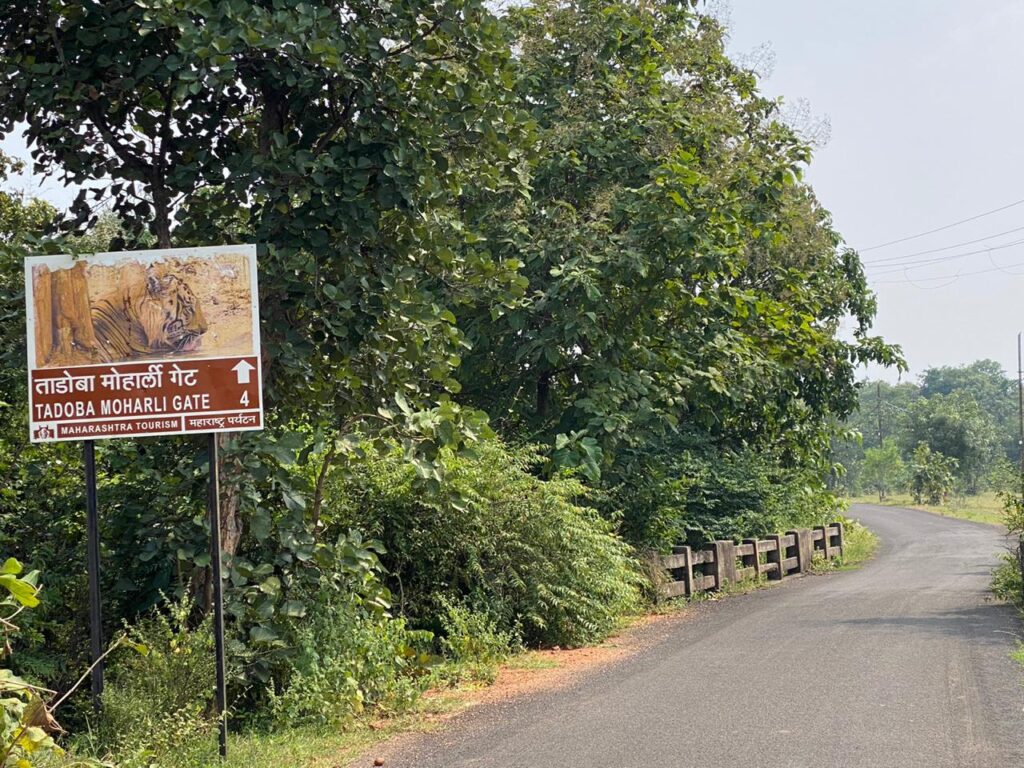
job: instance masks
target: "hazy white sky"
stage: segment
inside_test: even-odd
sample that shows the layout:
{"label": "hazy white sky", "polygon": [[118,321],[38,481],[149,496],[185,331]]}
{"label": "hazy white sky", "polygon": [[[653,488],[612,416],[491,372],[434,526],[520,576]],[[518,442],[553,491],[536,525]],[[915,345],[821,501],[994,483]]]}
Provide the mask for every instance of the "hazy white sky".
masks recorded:
{"label": "hazy white sky", "polygon": [[[768,41],[776,62],[763,88],[768,94],[809,100],[813,111],[831,119],[831,141],[818,152],[808,177],[848,243],[861,249],[942,226],[1024,199],[1024,44],[1024,3],[1019,0],[772,0],[731,0],[732,51],[742,53]],[[1024,204],[922,238],[861,253],[880,302],[876,330],[889,340],[902,345],[913,377],[929,366],[958,364],[985,357],[1000,361],[1006,369],[1016,371],[1016,333],[1024,327],[1024,229],[977,243],[920,255],[912,255],[1024,227]],[[904,270],[901,264],[982,250],[974,254]],[[1016,242],[1020,244],[995,250],[995,246]]]}
{"label": "hazy white sky", "polygon": [[[849,244],[860,249],[929,230],[1024,199],[1024,138],[1024,2],[1018,0],[774,0],[730,0],[731,51],[741,55],[769,43],[776,63],[762,89],[791,101],[808,99],[813,112],[831,120],[831,140],[816,156],[808,177]],[[903,347],[913,377],[929,366],[958,364],[984,357],[996,359],[1009,371],[1016,368],[1016,334],[1024,325],[1024,209],[1024,203],[964,225],[889,247],[862,252],[879,299],[878,333]],[[53,179],[43,183],[29,176],[18,184],[61,205],[72,197]],[[10,137],[0,147],[25,158],[24,143]],[[978,251],[969,255],[906,269],[903,264]],[[982,238],[990,239],[960,247],[948,247]],[[895,371],[881,374],[895,380]]]}

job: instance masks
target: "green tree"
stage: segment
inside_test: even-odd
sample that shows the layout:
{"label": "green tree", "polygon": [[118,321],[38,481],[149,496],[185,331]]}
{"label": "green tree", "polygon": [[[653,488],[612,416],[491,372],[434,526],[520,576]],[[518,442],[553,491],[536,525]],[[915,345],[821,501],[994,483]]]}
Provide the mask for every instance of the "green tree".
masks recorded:
{"label": "green tree", "polygon": [[884,440],[898,435],[902,429],[909,407],[921,394],[917,384],[910,382],[893,383],[865,380],[858,384],[858,403],[856,409],[843,420],[843,432],[834,437],[832,443],[832,459],[837,469],[831,480],[836,487],[841,487],[851,494],[858,494],[863,488],[861,475],[866,449],[879,447]]}
{"label": "green tree", "polygon": [[861,479],[864,485],[873,489],[878,493],[879,501],[883,501],[888,493],[901,482],[904,471],[904,467],[899,447],[895,439],[889,438],[883,442],[881,447],[865,449],[863,465],[861,469]]}
{"label": "green tree", "polygon": [[[317,536],[322,484],[331,464],[357,459],[354,448],[364,437],[400,439],[423,491],[438,489],[441,446],[461,447],[487,431],[485,414],[453,402],[465,340],[454,313],[463,303],[507,303],[523,292],[516,259],[495,260],[463,214],[466,191],[523,190],[521,149],[524,121],[509,99],[511,53],[500,21],[478,0],[447,3],[314,0],[113,0],[99,4],[41,0],[8,6],[0,16],[0,138],[23,129],[39,169],[90,189],[78,197],[59,241],[31,244],[32,250],[94,248],[67,235],[87,231],[97,217],[96,198],[109,199],[123,232],[112,232],[112,247],[134,247],[152,240],[160,247],[247,241],[259,243],[267,430],[222,440],[222,536],[230,578],[226,587],[230,629],[257,651],[252,671],[265,683],[270,666],[288,652],[282,634],[302,608],[303,590],[337,554]],[[118,478],[105,487],[105,540],[113,560],[111,596],[129,618],[195,577],[198,597],[208,595],[206,540],[201,508],[208,462],[194,440],[116,441],[102,447],[100,475]],[[9,400],[12,430],[23,441],[25,349],[18,326],[4,327],[4,375],[20,383]],[[7,500],[11,507],[52,477],[73,476],[74,464],[21,466],[14,451],[2,457],[19,479]],[[20,253],[12,253],[5,265],[3,311],[21,322]],[[73,524],[60,496],[46,501],[60,526]],[[69,535],[56,543],[66,548],[82,538]]]}
{"label": "green tree", "polygon": [[916,401],[908,410],[904,427],[899,438],[906,455],[915,449],[923,441],[933,450],[957,461],[957,476],[964,490],[972,494],[978,492],[980,482],[993,466],[998,455],[998,433],[995,423],[968,391],[956,390],[947,395],[938,394]]}
{"label": "green tree", "polygon": [[[541,1],[508,14],[517,45],[520,104],[536,121],[538,144],[531,165],[531,197],[508,194],[479,197],[473,209],[500,259],[520,258],[529,286],[525,299],[510,306],[477,305],[462,314],[472,348],[464,358],[462,401],[489,411],[503,434],[544,443],[553,466],[578,467],[611,489],[654,474],[675,439],[739,451],[757,444],[790,465],[813,465],[823,475],[831,426],[855,406],[854,367],[867,360],[895,363],[898,353],[869,334],[875,307],[855,254],[842,248],[829,219],[800,177],[810,151],[775,115],[777,104],[758,94],[754,75],[732,64],[725,54],[722,29],[714,20],[683,5],[659,6],[592,0],[569,4]],[[839,323],[852,316],[857,327],[851,339],[838,338]]]}
{"label": "green tree", "polygon": [[964,366],[929,368],[921,377],[920,395],[927,398],[937,395],[949,395],[958,391],[967,392],[975,399],[979,406],[994,422],[998,430],[1000,447],[1010,461],[1018,461],[1018,456],[1017,382],[1006,375],[1000,364],[992,360],[979,360]]}
{"label": "green tree", "polygon": [[958,463],[956,458],[946,456],[937,451],[933,451],[926,442],[920,442],[914,449],[910,464],[912,494],[915,502],[937,505],[945,502],[949,494],[953,490]]}
{"label": "green tree", "polygon": [[[116,0],[106,3],[68,4],[55,0],[12,6],[0,19],[0,136],[24,125],[38,166],[77,184],[102,184],[129,236],[117,243],[136,244],[147,226],[160,246],[247,240],[261,244],[261,304],[270,436],[243,437],[225,446],[224,542],[229,554],[240,545],[243,504],[251,511],[259,495],[245,484],[242,456],[258,454],[288,464],[304,446],[329,463],[344,454],[354,431],[403,436],[425,482],[437,484],[435,458],[440,446],[473,439],[484,429],[482,413],[462,411],[451,399],[465,342],[452,310],[481,296],[507,298],[522,290],[514,258],[496,263],[460,215],[459,200],[465,187],[488,191],[520,187],[519,114],[505,102],[511,79],[508,46],[498,20],[478,0],[462,0],[442,5],[415,0],[394,3],[285,0],[271,3],[236,0]],[[279,472],[271,490],[298,508],[316,491]],[[307,444],[274,451],[273,429],[304,425]],[[73,207],[79,224],[93,220],[86,190]]]}

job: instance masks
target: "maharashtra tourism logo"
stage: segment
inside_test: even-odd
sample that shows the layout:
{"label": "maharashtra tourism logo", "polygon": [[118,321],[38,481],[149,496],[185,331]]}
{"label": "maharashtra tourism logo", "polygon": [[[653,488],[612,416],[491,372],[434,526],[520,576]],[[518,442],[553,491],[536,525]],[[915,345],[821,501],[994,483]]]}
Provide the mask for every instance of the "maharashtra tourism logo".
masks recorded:
{"label": "maharashtra tourism logo", "polygon": [[33,440],[40,441],[51,440],[56,439],[57,435],[56,430],[53,426],[46,424],[40,424],[33,430]]}

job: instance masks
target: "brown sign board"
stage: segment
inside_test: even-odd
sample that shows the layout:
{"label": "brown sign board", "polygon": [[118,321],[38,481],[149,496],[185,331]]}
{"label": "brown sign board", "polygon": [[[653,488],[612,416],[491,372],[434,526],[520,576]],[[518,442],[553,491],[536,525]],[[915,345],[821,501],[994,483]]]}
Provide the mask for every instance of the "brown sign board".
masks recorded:
{"label": "brown sign board", "polygon": [[253,244],[199,248],[105,253],[76,257],[66,255],[31,257],[25,263],[30,416],[30,438],[34,442],[254,430],[262,429],[263,423],[256,254]]}

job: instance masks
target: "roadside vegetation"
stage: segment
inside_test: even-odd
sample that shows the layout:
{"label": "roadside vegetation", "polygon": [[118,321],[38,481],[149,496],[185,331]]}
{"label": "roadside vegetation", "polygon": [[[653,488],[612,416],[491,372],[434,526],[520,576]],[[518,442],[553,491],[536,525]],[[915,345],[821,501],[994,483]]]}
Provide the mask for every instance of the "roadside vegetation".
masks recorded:
{"label": "roadside vegetation", "polygon": [[[1001,496],[1003,507],[1003,519],[1009,535],[1017,539],[1017,547],[1000,555],[1000,562],[993,571],[990,587],[995,597],[1015,606],[1022,619],[1024,619],[1024,565],[1024,497],[1013,493],[1006,493]],[[1024,639],[1018,637],[1016,649],[1011,655],[1014,660],[1024,666]]]}
{"label": "roadside vegetation", "polygon": [[824,570],[847,570],[859,567],[869,560],[875,555],[880,542],[878,537],[875,533],[855,519],[846,518],[842,520],[844,527],[844,551],[842,556],[832,561],[818,563]]}
{"label": "roadside vegetation", "polygon": [[[124,768],[193,768],[215,762],[210,616],[212,587],[204,507],[210,463],[202,440],[179,438],[104,441],[98,447],[104,631],[115,642],[99,715],[79,688],[55,711],[63,730],[44,716],[89,666],[81,446],[28,443],[23,268],[24,255],[248,242],[259,243],[266,430],[222,439],[221,484],[232,766],[335,765],[350,750],[445,707],[445,697],[423,693],[489,681],[502,661],[524,648],[572,647],[599,642],[652,597],[641,563],[650,552],[825,523],[836,514],[838,486],[827,484],[838,427],[859,404],[854,372],[860,364],[900,365],[900,351],[870,333],[876,307],[860,265],[803,179],[812,148],[758,89],[757,75],[727,58],[722,25],[690,4],[533,0],[497,16],[481,1],[382,3],[119,0],[84,4],[19,4],[0,17],[0,139],[23,129],[38,169],[83,187],[67,212],[3,186],[0,212],[0,549],[34,574],[27,589],[10,573],[13,600],[39,601],[9,620],[6,664],[30,689],[1,676],[8,730],[1,766],[109,765]],[[981,490],[991,474],[973,452],[944,460],[936,443],[926,465]],[[868,534],[850,526],[848,562],[870,550]],[[0,155],[0,178],[17,166]]]}
{"label": "roadside vegetation", "polygon": [[[998,564],[993,571],[990,587],[995,597],[1014,606],[1024,620],[1024,576],[1019,553],[1015,551],[1001,553]],[[1007,521],[1012,533],[1020,537],[1024,531],[1021,524],[1024,520],[1021,515],[1022,504],[1014,500],[1007,500]],[[1018,638],[1016,650],[1011,654],[1013,659],[1024,667],[1024,639]],[[1024,546],[1024,540],[1021,540],[1020,546]]]}

